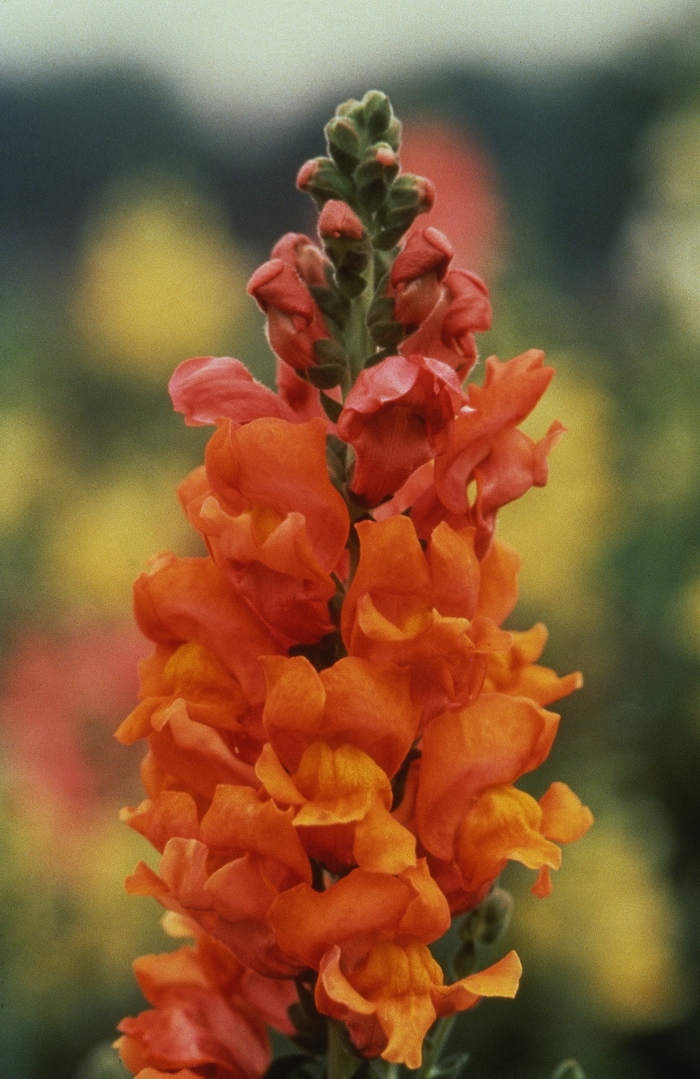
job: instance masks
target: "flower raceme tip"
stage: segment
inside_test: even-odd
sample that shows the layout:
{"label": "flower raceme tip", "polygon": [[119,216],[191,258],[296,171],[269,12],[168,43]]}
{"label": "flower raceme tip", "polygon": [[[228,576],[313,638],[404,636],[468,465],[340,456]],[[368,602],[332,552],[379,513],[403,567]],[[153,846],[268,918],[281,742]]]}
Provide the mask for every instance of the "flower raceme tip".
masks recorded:
{"label": "flower raceme tip", "polygon": [[153,896],[166,908],[165,928],[192,941],[172,953],[138,959],[134,970],[152,1010],[122,1022],[119,1052],[138,1079],[260,1079],[271,1058],[265,1023],[292,1037],[311,1056],[325,1053],[325,1020],[343,1024],[358,1066],[368,1057],[419,1069],[423,1042],[436,1019],[469,1009],[483,996],[515,996],[521,969],[515,952],[450,984],[428,949],[458,916],[481,910],[508,860],[536,873],[532,891],[546,897],[564,845],[581,837],[593,822],[590,812],[564,783],[553,783],[538,801],[515,786],[522,775],[538,768],[550,752],[560,718],[547,707],[582,685],[579,673],[561,677],[538,662],[548,637],[540,624],[523,634],[502,627],[517,601],[518,555],[495,536],[499,508],[547,481],[547,458],[564,429],[556,421],[537,443],[518,428],[545,391],[553,373],[537,349],[505,362],[489,358],[483,385],[463,383],[476,362],[475,335],[491,327],[488,289],[476,275],[454,266],[449,238],[418,220],[436,198],[430,181],[400,172],[400,126],[385,95],[374,92],[340,106],[326,130],[329,155],[304,164],[296,181],[320,208],[318,242],[294,232],[280,239],[247,288],[265,314],[268,340],[277,362],[277,392],[260,384],[237,358],[197,357],[180,364],[169,383],[173,403],[188,425],[215,427],[204,459],[178,489],[184,513],[207,547],[204,558],[159,554],[134,585],[135,618],[155,650],[140,666],[141,701],[116,734],[123,743],[146,742],[142,776],[147,798],[122,816],[161,853],[157,872],[141,863],[126,882],[130,893]]}

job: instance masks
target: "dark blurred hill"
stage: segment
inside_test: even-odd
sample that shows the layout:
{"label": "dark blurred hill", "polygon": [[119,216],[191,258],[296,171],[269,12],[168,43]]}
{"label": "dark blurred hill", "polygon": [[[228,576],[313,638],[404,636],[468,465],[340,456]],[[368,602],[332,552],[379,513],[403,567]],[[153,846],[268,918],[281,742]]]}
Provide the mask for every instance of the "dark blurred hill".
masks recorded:
{"label": "dark blurred hill", "polygon": [[[33,236],[44,245],[72,244],[90,203],[105,185],[116,177],[155,166],[177,171],[218,193],[228,209],[232,228],[240,239],[262,254],[284,230],[304,223],[306,202],[289,191],[300,161],[323,150],[319,132],[334,103],[329,101],[272,146],[260,130],[252,154],[250,122],[232,117],[226,139],[217,141],[184,108],[170,88],[135,70],[115,70],[92,74],[70,74],[31,83],[0,83],[0,234]],[[555,273],[570,282],[594,274],[608,254],[638,188],[638,141],[651,120],[676,99],[689,79],[693,62],[668,64],[664,46],[655,48],[615,68],[584,71],[539,82],[519,82],[485,71],[443,71],[430,76],[385,86],[403,117],[428,111],[469,129],[492,155],[514,217],[527,217],[548,246]]]}

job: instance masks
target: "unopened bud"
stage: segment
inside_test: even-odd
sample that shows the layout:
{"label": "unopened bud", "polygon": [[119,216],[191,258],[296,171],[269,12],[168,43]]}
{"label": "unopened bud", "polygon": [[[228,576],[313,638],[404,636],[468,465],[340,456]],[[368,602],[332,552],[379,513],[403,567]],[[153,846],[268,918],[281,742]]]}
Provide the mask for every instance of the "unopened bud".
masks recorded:
{"label": "unopened bud", "polygon": [[352,98],[336,107],[336,116],[340,117],[344,117],[348,116],[352,119],[356,119],[364,115],[362,103]]}
{"label": "unopened bud", "polygon": [[404,173],[397,178],[390,189],[389,200],[392,207],[414,208],[416,215],[427,212],[434,206],[435,197],[434,187],[431,182],[426,178]]}
{"label": "unopened bud", "polygon": [[363,98],[362,103],[366,128],[373,141],[382,140],[393,118],[393,111],[388,96],[377,90],[367,92]]}
{"label": "unopened bud", "polygon": [[345,202],[333,199],[326,202],[320,215],[318,225],[319,235],[323,240],[342,239],[353,241],[363,241],[366,235],[364,226],[352,209]]}
{"label": "unopened bud", "polygon": [[371,212],[379,209],[386,197],[392,183],[398,174],[399,166],[398,159],[393,149],[386,143],[379,143],[368,150],[354,172],[354,179],[357,186],[358,196],[362,205]]}
{"label": "unopened bud", "polygon": [[512,914],[513,900],[511,895],[503,889],[495,888],[481,905],[482,913],[481,941],[486,944],[493,944],[507,928]]}
{"label": "unopened bud", "polygon": [[385,136],[385,140],[397,153],[401,144],[402,126],[401,122],[395,117],[394,117],[388,127]]}
{"label": "unopened bud", "polygon": [[495,942],[508,926],[512,910],[513,900],[509,893],[499,888],[494,888],[492,892],[476,907],[465,915],[464,919],[459,928],[459,934],[462,941],[469,942],[491,944]]}
{"label": "unopened bud", "polygon": [[330,199],[345,200],[352,195],[352,186],[349,180],[341,174],[335,162],[328,158],[321,157],[307,161],[298,172],[296,182],[297,187],[311,196],[320,208]]}
{"label": "unopened bud", "polygon": [[314,342],[314,351],[318,364],[324,366],[335,365],[341,367],[347,364],[347,359],[346,352],[340,344],[332,339],[322,339]]}
{"label": "unopened bud", "polygon": [[386,143],[379,143],[375,149],[375,155],[377,160],[383,168],[388,169],[396,168],[398,170],[399,164],[398,157],[395,151]]}
{"label": "unopened bud", "polygon": [[360,141],[356,126],[349,117],[334,117],[326,126],[325,131],[329,152],[340,169],[347,174],[351,174],[361,157]]}

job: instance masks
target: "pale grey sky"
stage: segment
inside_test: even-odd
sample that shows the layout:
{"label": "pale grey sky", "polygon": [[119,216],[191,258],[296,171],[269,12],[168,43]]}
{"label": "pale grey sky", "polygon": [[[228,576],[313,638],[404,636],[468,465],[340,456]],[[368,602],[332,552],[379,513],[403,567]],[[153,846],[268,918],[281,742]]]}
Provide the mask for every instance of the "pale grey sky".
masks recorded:
{"label": "pale grey sky", "polygon": [[116,61],[136,62],[169,78],[195,106],[221,111],[240,107],[266,118],[281,110],[296,111],[327,92],[384,73],[387,77],[419,71],[440,61],[485,61],[531,73],[581,61],[604,60],[659,28],[672,26],[690,11],[699,11],[699,0],[487,0],[287,0],[0,0],[0,70],[19,75],[50,71],[68,64],[92,67]]}

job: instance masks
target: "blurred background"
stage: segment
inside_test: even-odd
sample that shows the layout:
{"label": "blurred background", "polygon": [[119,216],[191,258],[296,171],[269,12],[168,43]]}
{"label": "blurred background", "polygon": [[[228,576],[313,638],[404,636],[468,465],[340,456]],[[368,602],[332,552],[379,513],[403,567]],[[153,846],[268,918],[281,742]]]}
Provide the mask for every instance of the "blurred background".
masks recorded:
{"label": "blurred background", "polygon": [[511,625],[547,621],[552,638],[544,659],[561,672],[583,668],[586,688],[562,706],[563,724],[551,760],[527,785],[538,797],[553,778],[566,780],[595,810],[597,827],[566,853],[551,899],[536,901],[517,866],[505,876],[517,902],[508,942],[523,955],[526,972],[517,1002],[490,1001],[462,1018],[456,1042],[469,1051],[472,1079],[538,1079],[565,1057],[577,1056],[590,1079],[689,1079],[700,1067],[700,7],[679,1],[494,0],[477,11],[467,2],[271,0],[235,5],[219,0],[59,0],[5,0],[0,9],[0,547],[2,551],[0,726],[0,1074],[11,1079],[115,1079],[123,1073],[108,1049],[118,1019],[143,1007],[128,967],[135,954],[167,949],[155,904],[123,894],[121,879],[148,850],[116,817],[120,805],[139,802],[138,757],[115,744],[111,733],[136,698],[135,660],[149,649],[130,623],[130,584],[149,556],[166,546],[183,555],[199,551],[177,510],[174,485],[201,457],[207,431],[185,428],[171,410],[165,386],[175,364],[193,354],[231,354],[269,382],[273,366],[245,280],[282,232],[313,230],[311,204],[293,188],[298,165],[323,150],[321,129],[338,102],[376,87],[389,92],[405,125],[404,168],[430,176],[440,195],[432,220],[454,240],[459,264],[481,273],[492,289],[496,326],[480,345],[504,360],[532,345],[545,348],[558,376],[527,428],[538,436],[557,417],[570,429],[552,456],[550,485],[503,511],[499,533],[523,554],[522,599]]}

